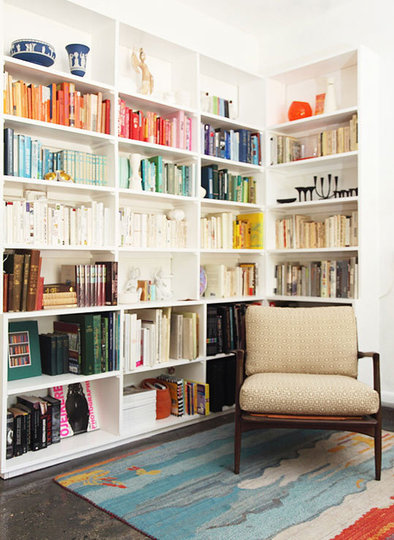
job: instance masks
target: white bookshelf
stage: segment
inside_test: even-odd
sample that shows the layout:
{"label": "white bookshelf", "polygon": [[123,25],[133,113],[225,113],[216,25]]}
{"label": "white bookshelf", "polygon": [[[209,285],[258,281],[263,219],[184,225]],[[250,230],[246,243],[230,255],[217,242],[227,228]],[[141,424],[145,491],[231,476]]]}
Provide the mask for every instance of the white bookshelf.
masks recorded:
{"label": "white bookshelf", "polygon": [[[0,446],[0,477],[7,478],[51,465],[205,419],[200,415],[164,418],[145,428],[123,430],[123,387],[170,370],[183,377],[206,381],[206,313],[208,304],[255,301],[263,299],[263,289],[260,284],[258,295],[216,299],[199,298],[200,267],[205,261],[230,264],[253,261],[259,265],[260,283],[263,284],[264,252],[257,250],[202,250],[200,244],[200,217],[210,212],[244,213],[262,211],[265,198],[264,170],[262,166],[205,155],[201,143],[201,123],[209,123],[216,128],[262,131],[264,124],[264,80],[260,75],[235,68],[107,16],[65,0],[54,3],[44,0],[35,2],[3,0],[4,38],[1,59],[4,69],[16,80],[45,85],[66,82],[72,83],[83,93],[101,93],[111,104],[110,134],[105,134],[1,113],[2,128],[11,127],[16,133],[30,135],[54,150],[73,150],[104,155],[107,159],[108,177],[106,186],[77,184],[2,175],[1,192],[3,199],[22,197],[26,189],[45,193],[48,199],[76,205],[102,201],[109,210],[110,221],[109,240],[105,245],[61,246],[0,241],[1,252],[10,249],[39,249],[43,258],[41,274],[47,283],[56,281],[60,265],[70,263],[88,264],[98,260],[118,261],[118,293],[123,290],[133,266],[141,269],[141,279],[150,279],[155,269],[160,267],[166,275],[171,275],[173,295],[169,300],[131,303],[119,302],[117,306],[69,308],[24,312],[9,312],[1,314],[1,366],[0,415],[1,433],[5,433],[6,410],[22,392],[45,396],[51,387],[90,380],[98,397],[99,430],[64,439],[58,445],[5,460],[6,441],[2,435]],[[53,322],[61,315],[72,313],[99,313],[105,311],[120,313],[120,369],[90,376],[68,374],[53,376],[46,375],[7,382],[7,343],[8,323],[13,321],[36,320],[40,333],[52,331]],[[180,359],[127,371],[123,364],[123,317],[126,312],[169,307],[181,311],[196,311],[199,317],[198,357],[194,360]],[[138,153],[142,159],[160,155],[164,161],[193,166],[194,174],[191,197],[120,188],[118,158]],[[131,108],[165,115],[180,111],[193,118],[192,146],[189,150],[120,137],[118,133],[118,102],[120,98]],[[118,210],[129,206],[136,212],[166,213],[174,209],[183,209],[187,226],[186,247],[134,247],[121,245]],[[200,167],[213,163],[233,173],[256,178],[256,204],[200,199]],[[25,36],[44,40],[55,46],[56,62],[48,68],[12,58],[9,53],[11,41]],[[144,48],[149,69],[154,73],[154,92],[148,96],[138,94],[139,78],[131,66],[131,53],[134,46]],[[203,112],[200,101],[201,90],[236,101],[238,115],[231,119]],[[90,46],[86,75],[82,78],[70,74],[65,45],[74,42]],[[257,104],[251,100],[259,95]],[[4,150],[1,145],[1,164]]]}
{"label": "white bookshelf", "polygon": [[[142,279],[149,279],[158,266],[172,278],[173,298],[163,301],[120,303],[116,306],[59,309],[1,314],[1,357],[0,417],[1,433],[5,433],[6,409],[21,392],[45,394],[50,387],[88,379],[97,389],[100,430],[62,440],[60,444],[5,460],[6,441],[3,435],[0,440],[0,477],[8,478],[205,419],[198,415],[160,420],[145,428],[123,430],[123,387],[160,374],[171,368],[178,376],[205,381],[207,368],[206,343],[207,308],[211,305],[253,301],[314,304],[350,303],[357,308],[361,330],[375,332],[368,325],[368,309],[377,310],[373,300],[375,292],[369,284],[376,271],[376,254],[370,251],[376,232],[372,218],[377,196],[369,182],[373,172],[363,156],[374,136],[374,124],[367,102],[373,98],[373,83],[368,79],[373,61],[367,51],[351,51],[267,77],[232,66],[66,0],[51,1],[3,0],[4,40],[1,58],[4,67],[14,78],[41,84],[72,82],[83,92],[101,92],[111,103],[111,127],[108,135],[0,113],[2,126],[42,139],[43,143],[54,148],[99,153],[108,157],[108,181],[106,186],[53,182],[2,175],[1,192],[3,199],[20,196],[27,188],[40,191],[52,199],[87,204],[93,201],[103,201],[111,217],[110,240],[103,246],[79,246],[21,245],[0,241],[0,249],[39,248],[43,257],[42,272],[46,282],[55,282],[59,265],[72,262],[88,264],[97,260],[118,261],[118,293],[124,289],[132,267],[140,267]],[[66,313],[98,313],[111,310],[120,313],[120,370],[90,376],[44,376],[7,382],[7,334],[9,321],[37,320],[40,332],[50,332],[54,320]],[[193,361],[181,359],[124,372],[122,320],[126,311],[136,313],[143,309],[172,307],[178,311],[195,311],[199,317],[199,356]],[[273,294],[274,266],[278,260],[309,260],[334,254],[343,258],[351,254],[359,255],[359,299],[343,299],[281,296]],[[318,250],[275,250],[275,218],[294,213],[322,216],[356,209],[359,213],[359,246]],[[270,165],[269,133],[299,136],[348,120],[356,111],[359,116],[359,150],[290,163]],[[164,114],[182,111],[193,118],[192,151],[118,137],[118,101],[120,97],[129,107]],[[131,190],[120,186],[118,158],[134,153],[148,159],[159,154],[165,161],[195,166],[195,173],[191,197]],[[118,213],[125,206],[140,212],[166,213],[174,209],[183,209],[187,225],[186,248],[152,248],[121,246]],[[200,217],[227,211],[234,215],[264,211],[264,250],[205,249],[200,246]],[[201,123],[210,123],[214,128],[243,129],[263,133],[262,166],[206,155],[201,142]],[[236,265],[243,262],[254,262],[258,269],[257,295],[222,298],[200,298],[200,266],[206,264]],[[200,198],[201,167],[212,164],[237,174],[256,178],[256,204]],[[358,187],[359,195],[348,198],[278,204],[277,198],[298,197],[294,187],[310,185],[314,174],[320,176],[329,173],[340,175],[342,188]],[[292,100],[297,99],[314,103],[315,95],[321,91],[321,80],[329,74],[335,78],[340,108],[335,112],[288,123],[286,112]],[[24,36],[42,39],[54,45],[57,57],[53,66],[46,68],[11,58],[9,52],[11,41]],[[130,55],[134,46],[143,47],[147,56],[146,61],[154,76],[154,93],[148,97],[138,93],[138,78],[131,65]],[[85,43],[91,47],[85,78],[70,75],[65,45],[73,42]],[[203,110],[200,99],[203,92],[233,100],[237,117],[229,119]]]}

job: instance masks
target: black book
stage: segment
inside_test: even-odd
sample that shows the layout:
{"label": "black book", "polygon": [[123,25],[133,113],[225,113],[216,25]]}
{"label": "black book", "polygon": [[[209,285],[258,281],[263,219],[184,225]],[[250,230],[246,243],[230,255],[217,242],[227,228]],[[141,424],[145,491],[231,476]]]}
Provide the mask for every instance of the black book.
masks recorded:
{"label": "black book", "polygon": [[213,356],[217,354],[218,350],[218,342],[217,319],[217,311],[216,307],[212,306],[208,306],[207,311],[207,326],[206,349],[206,354],[209,356]]}
{"label": "black book", "polygon": [[14,417],[12,412],[8,410],[7,412],[7,416],[6,439],[6,459],[11,459],[13,456],[13,449],[14,427]]}
{"label": "black book", "polygon": [[35,396],[22,395],[24,396],[17,396],[17,402],[29,407],[32,413],[31,418],[31,450],[35,451],[47,447],[47,409],[46,402]]}
{"label": "black book", "polygon": [[31,450],[31,435],[32,415],[31,410],[27,407],[21,403],[17,403],[17,408],[27,413],[26,416],[26,443],[27,451]]}
{"label": "black book", "polygon": [[14,424],[13,431],[13,456],[17,457],[24,453],[24,438],[26,441],[26,437],[23,431],[26,427],[26,423],[24,420],[25,412],[16,407],[12,407],[7,410],[13,415]]}
{"label": "black book", "polygon": [[51,416],[51,442],[52,444],[60,442],[60,411],[61,401],[58,399],[51,396],[46,396],[41,398],[49,404],[48,410]]}
{"label": "black book", "polygon": [[55,335],[56,334],[49,333],[45,334],[39,334],[40,349],[42,372],[49,375],[58,375],[57,356],[57,339]]}
{"label": "black book", "polygon": [[8,175],[13,176],[14,172],[14,154],[13,150],[14,130],[11,128],[4,128],[4,175]]}

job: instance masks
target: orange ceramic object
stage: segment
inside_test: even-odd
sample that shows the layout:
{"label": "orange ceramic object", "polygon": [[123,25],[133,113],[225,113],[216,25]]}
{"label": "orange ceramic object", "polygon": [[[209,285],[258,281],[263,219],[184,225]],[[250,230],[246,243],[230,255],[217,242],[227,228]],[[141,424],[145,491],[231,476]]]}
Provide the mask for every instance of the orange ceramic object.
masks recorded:
{"label": "orange ceramic object", "polygon": [[157,382],[166,387],[165,389],[156,389],[156,419],[162,419],[170,416],[171,412],[171,400],[170,391],[165,381],[150,378],[142,381],[141,386],[143,388],[149,388],[148,383],[155,384],[153,383]]}
{"label": "orange ceramic object", "polygon": [[288,112],[288,117],[290,121],[292,121],[307,117],[312,116],[312,110],[310,104],[307,102],[293,101],[290,106]]}

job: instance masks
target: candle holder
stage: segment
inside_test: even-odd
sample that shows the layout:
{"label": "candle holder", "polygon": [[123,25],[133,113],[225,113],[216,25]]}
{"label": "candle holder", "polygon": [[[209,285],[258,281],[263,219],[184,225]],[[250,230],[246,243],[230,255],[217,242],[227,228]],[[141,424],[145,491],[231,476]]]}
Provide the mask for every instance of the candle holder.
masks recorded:
{"label": "candle holder", "polygon": [[320,176],[320,189],[318,189],[317,182],[317,176],[314,176],[314,186],[317,196],[321,199],[327,199],[335,197],[338,192],[338,175],[334,179],[335,187],[333,191],[331,189],[331,185],[332,175],[328,173],[327,178],[327,186],[325,186],[325,178]]}

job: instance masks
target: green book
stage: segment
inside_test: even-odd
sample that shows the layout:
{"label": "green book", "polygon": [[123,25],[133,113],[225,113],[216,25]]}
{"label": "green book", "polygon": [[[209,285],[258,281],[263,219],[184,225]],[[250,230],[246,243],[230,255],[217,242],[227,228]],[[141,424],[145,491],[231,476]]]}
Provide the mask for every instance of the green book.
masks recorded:
{"label": "green book", "polygon": [[154,156],[150,158],[149,157],[149,161],[155,165],[155,191],[159,193],[163,193],[163,158],[160,156]]}
{"label": "green book", "polygon": [[[78,323],[80,324],[81,336],[82,374],[89,375],[97,373],[101,373],[101,363],[100,344],[101,328],[100,315],[88,314],[71,314],[60,316],[60,319],[67,322]],[[97,322],[99,325],[99,331],[97,328]]]}

